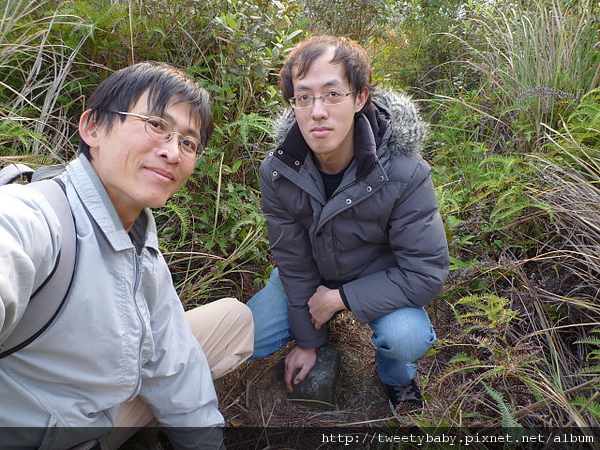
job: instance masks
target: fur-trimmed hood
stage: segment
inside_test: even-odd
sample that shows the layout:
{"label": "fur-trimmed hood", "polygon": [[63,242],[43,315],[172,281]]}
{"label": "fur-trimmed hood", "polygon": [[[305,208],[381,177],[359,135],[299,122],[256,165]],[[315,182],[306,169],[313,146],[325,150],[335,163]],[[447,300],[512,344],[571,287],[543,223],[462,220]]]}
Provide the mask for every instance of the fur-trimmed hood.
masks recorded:
{"label": "fur-trimmed hood", "polygon": [[[367,108],[359,113],[367,116],[368,120],[387,121],[391,126],[391,133],[388,146],[393,154],[407,155],[420,153],[428,128],[426,123],[422,119],[416,104],[406,95],[387,89],[375,89],[372,93],[372,97],[374,108]],[[282,142],[295,121],[295,117],[292,108],[287,108],[275,119],[274,130],[274,138],[278,146]],[[381,130],[380,137],[384,138],[385,130]]]}

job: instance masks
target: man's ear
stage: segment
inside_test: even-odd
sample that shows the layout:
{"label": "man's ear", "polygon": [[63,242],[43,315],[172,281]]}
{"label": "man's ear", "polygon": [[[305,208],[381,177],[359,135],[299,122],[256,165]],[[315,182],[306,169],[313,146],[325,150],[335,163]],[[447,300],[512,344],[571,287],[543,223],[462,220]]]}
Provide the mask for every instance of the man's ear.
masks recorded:
{"label": "man's ear", "polygon": [[90,148],[99,146],[98,145],[99,127],[95,120],[91,120],[91,115],[92,111],[88,108],[81,116],[79,122],[79,134],[82,139]]}
{"label": "man's ear", "polygon": [[369,97],[370,93],[369,89],[367,87],[363,87],[360,91],[356,99],[355,106],[356,104],[355,112],[359,112],[365,105]]}

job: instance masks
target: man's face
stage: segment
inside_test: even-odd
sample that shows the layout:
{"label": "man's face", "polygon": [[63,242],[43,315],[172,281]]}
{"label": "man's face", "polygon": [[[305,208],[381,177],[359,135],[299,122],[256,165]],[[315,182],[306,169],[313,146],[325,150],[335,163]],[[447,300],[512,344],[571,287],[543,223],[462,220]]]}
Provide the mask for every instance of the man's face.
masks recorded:
{"label": "man's face", "polygon": [[[81,131],[81,127],[86,125],[80,125],[80,132],[90,147],[92,165],[98,174],[125,226],[131,225],[144,207],[163,207],[169,198],[182,187],[194,169],[195,161],[182,155],[178,147],[179,136],[175,135],[169,142],[159,142],[146,133],[144,120],[131,116],[126,116],[124,121],[116,120],[111,130],[107,131],[105,125],[87,124],[88,128]],[[162,117],[172,125],[175,131],[185,136],[199,137],[197,126],[188,103],[169,103]],[[148,116],[153,116],[147,105],[147,93],[145,93],[128,112]]]}
{"label": "man's face", "polygon": [[[311,108],[299,109],[294,110],[296,119],[302,134],[307,143],[322,164],[340,159],[348,162],[353,154],[353,142],[354,116],[364,105],[367,96],[364,89],[357,97],[349,95],[343,103],[335,105],[325,105],[321,99],[315,99],[314,104]],[[334,55],[334,48],[331,48],[315,60],[303,78],[293,77],[294,97],[301,95],[316,96],[326,95],[330,91],[334,90],[344,94],[352,90],[345,75],[344,66],[330,63]]]}

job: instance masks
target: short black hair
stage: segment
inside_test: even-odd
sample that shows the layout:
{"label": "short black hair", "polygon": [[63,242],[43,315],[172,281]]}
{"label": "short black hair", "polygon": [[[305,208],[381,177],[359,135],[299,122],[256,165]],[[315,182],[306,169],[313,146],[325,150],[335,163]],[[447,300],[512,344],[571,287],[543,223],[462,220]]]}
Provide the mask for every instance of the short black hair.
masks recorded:
{"label": "short black hair", "polygon": [[287,101],[294,96],[294,90],[293,81],[294,77],[302,78],[308,72],[314,61],[322,55],[330,48],[334,48],[334,56],[331,62],[335,64],[340,64],[344,67],[345,75],[348,80],[352,90],[356,91],[355,98],[363,88],[367,87],[370,91],[374,88],[371,83],[372,73],[370,59],[365,50],[361,45],[354,41],[345,37],[325,35],[317,35],[300,42],[288,55],[280,72],[280,89],[283,97]]}
{"label": "short black hair", "polygon": [[[200,145],[205,148],[212,133],[214,125],[214,118],[211,111],[209,96],[206,90],[199,85],[195,80],[182,71],[168,64],[154,61],[146,61],[118,70],[101,82],[90,98],[87,109],[92,110],[88,119],[104,125],[110,130],[118,116],[121,121],[125,121],[125,116],[119,116],[110,112],[119,111],[128,112],[144,93],[148,91],[148,107],[151,114],[161,117],[170,103],[189,103],[192,114],[198,125],[200,137]],[[86,155],[91,161],[90,148],[81,138],[79,144],[79,153]]]}

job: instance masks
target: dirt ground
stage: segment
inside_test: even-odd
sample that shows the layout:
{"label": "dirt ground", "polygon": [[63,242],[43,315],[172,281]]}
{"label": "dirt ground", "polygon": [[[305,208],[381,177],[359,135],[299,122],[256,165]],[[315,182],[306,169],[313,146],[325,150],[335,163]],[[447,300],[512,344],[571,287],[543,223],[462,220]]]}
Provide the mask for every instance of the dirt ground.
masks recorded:
{"label": "dirt ground", "polygon": [[[292,343],[268,358],[246,362],[235,371],[214,382],[219,397],[220,409],[226,421],[225,435],[228,450],[247,449],[313,449],[321,447],[319,442],[310,442],[305,435],[301,435],[301,443],[290,444],[287,436],[282,438],[286,443],[271,442],[267,445],[261,443],[253,433],[260,432],[266,427],[288,430],[292,427],[303,427],[302,433],[306,433],[307,427],[336,427],[379,426],[388,424],[392,421],[399,425],[398,419],[392,415],[385,392],[375,373],[374,366],[375,348],[370,339],[372,329],[367,325],[359,325],[352,313],[342,312],[329,325],[329,339],[327,345],[338,350],[341,355],[340,372],[334,398],[335,409],[325,411],[301,405],[290,399],[285,387],[284,376],[284,358],[292,347]],[[128,442],[126,450],[151,449],[171,450],[171,446],[159,429],[144,429]]]}
{"label": "dirt ground", "polygon": [[383,387],[376,377],[374,369],[374,347],[370,340],[371,328],[359,324],[350,312],[339,315],[329,326],[329,340],[327,345],[340,351],[341,357],[339,382],[334,396],[336,410],[324,411],[303,406],[290,399],[285,387],[284,378],[284,357],[291,348],[291,344],[267,359],[246,362],[241,368],[217,381],[216,388],[219,394],[221,411],[225,417],[227,426],[261,427],[318,426],[359,423],[366,421],[389,419],[391,413]]}
{"label": "dirt ground", "polygon": [[[220,408],[229,427],[270,427],[381,426],[410,424],[410,413],[396,417],[392,414],[383,385],[377,378],[374,367],[375,348],[371,340],[371,328],[367,325],[361,325],[350,312],[343,311],[329,325],[329,337],[327,345],[341,352],[340,374],[334,398],[335,410],[325,411],[307,407],[289,398],[283,378],[285,356],[291,348],[291,344],[266,359],[246,362],[234,372],[215,382],[220,401]],[[453,319],[448,307],[440,302],[428,308],[438,338],[451,332]],[[430,380],[443,370],[443,361],[447,358],[439,353],[434,356],[424,356],[417,364],[418,369],[417,378],[421,385],[425,379]],[[443,390],[436,387],[434,392],[425,391],[425,408],[437,408],[430,394],[439,395]]]}
{"label": "dirt ground", "polygon": [[[246,362],[236,371],[215,382],[220,401],[220,408],[226,420],[225,436],[228,449],[254,449],[320,448],[322,443],[316,436],[309,437],[307,427],[327,427],[377,425],[392,420],[391,412],[383,386],[377,379],[374,369],[374,347],[370,340],[371,331],[369,327],[360,325],[351,313],[344,312],[336,317],[329,325],[329,339],[327,345],[338,350],[341,354],[340,371],[334,397],[335,410],[323,410],[305,406],[290,398],[286,390],[284,380],[284,358],[291,348],[292,343],[267,359]],[[271,435],[267,442],[261,442],[260,436],[253,435],[251,431],[263,430],[268,426]],[[286,436],[272,437],[274,426]],[[291,436],[296,432],[288,430],[292,427],[302,427],[297,436]]]}

